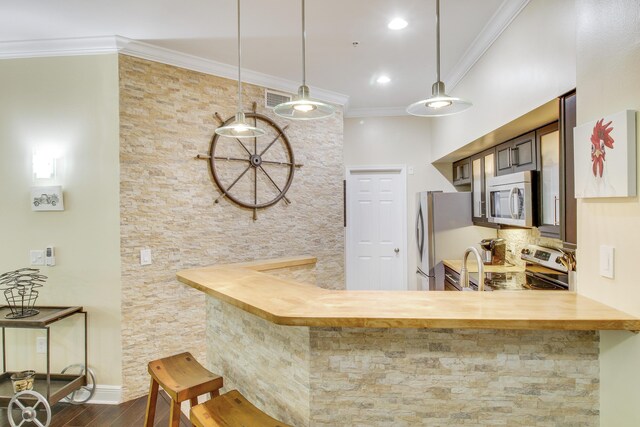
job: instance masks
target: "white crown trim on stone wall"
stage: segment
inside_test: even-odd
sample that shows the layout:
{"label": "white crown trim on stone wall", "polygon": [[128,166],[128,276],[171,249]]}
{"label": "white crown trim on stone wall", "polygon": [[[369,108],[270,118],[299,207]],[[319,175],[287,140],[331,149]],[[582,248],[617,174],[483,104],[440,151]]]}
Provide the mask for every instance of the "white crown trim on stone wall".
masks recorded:
{"label": "white crown trim on stone wall", "polygon": [[[106,36],[102,37],[92,37],[4,42],[0,42],[0,59],[61,56],[72,56],[96,54],[119,53],[153,61],[235,80],[237,76],[237,67],[235,66],[203,58],[120,36]],[[243,68],[243,81],[252,84],[293,94],[297,93],[300,82],[285,79]],[[313,97],[320,100],[344,106],[348,103],[348,96],[340,93],[316,87],[309,87]]]}

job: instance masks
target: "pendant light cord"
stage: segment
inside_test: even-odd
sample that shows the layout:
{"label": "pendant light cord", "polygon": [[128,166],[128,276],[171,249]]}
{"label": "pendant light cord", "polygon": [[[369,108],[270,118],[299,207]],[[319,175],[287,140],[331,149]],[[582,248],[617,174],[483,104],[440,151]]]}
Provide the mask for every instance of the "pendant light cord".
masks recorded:
{"label": "pendant light cord", "polygon": [[240,26],[240,0],[237,0],[237,34],[238,56],[238,112],[242,112],[242,100],[241,79],[241,44],[240,33],[241,35]]}
{"label": "pendant light cord", "polygon": [[302,0],[302,82],[303,86],[306,86],[306,38],[305,15],[305,0]]}
{"label": "pendant light cord", "polygon": [[437,42],[436,50],[437,54],[436,69],[436,81],[439,82],[440,80],[440,16],[440,0],[436,0],[436,44]]}

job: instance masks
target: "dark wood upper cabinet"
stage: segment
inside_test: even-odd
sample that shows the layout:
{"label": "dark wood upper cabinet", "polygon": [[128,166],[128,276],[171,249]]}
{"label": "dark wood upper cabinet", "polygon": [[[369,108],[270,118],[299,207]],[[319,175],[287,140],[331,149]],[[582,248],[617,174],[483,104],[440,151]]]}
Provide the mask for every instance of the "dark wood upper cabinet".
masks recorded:
{"label": "dark wood upper cabinet", "polygon": [[457,186],[471,184],[471,166],[470,159],[468,158],[453,163],[453,184]]}
{"label": "dark wood upper cabinet", "polygon": [[497,224],[487,222],[486,182],[489,177],[524,171],[537,171],[534,188],[538,194],[534,215],[536,215],[535,225],[543,236],[561,239],[565,248],[574,249],[577,243],[576,204],[574,185],[574,147],[573,130],[576,125],[576,95],[575,90],[559,97],[559,120],[488,149],[453,164],[453,185],[471,185],[473,222],[477,225],[499,228]]}
{"label": "dark wood upper cabinet", "polygon": [[574,163],[574,139],[573,130],[576,125],[576,93],[575,90],[560,97],[560,139],[561,161],[560,188],[561,208],[560,212],[561,220],[561,224],[560,237],[565,247],[570,248],[575,248],[577,244],[577,205],[575,196]]}
{"label": "dark wood upper cabinet", "polygon": [[537,170],[537,164],[538,154],[536,143],[536,136],[535,132],[530,132],[516,138],[501,144],[496,147],[496,175],[504,175],[516,172],[532,170]]}

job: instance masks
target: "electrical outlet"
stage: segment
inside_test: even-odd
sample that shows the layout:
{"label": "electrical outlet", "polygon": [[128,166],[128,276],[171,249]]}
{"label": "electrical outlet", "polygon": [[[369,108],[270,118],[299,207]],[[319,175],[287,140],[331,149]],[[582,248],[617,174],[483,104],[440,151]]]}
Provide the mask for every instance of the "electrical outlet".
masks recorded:
{"label": "electrical outlet", "polygon": [[37,337],[36,340],[36,353],[46,353],[47,351],[47,341],[46,337]]}

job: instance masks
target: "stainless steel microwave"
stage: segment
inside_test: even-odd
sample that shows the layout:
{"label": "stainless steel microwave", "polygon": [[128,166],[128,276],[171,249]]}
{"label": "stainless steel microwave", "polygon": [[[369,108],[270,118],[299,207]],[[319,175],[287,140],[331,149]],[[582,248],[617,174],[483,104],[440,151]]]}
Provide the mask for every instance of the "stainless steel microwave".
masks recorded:
{"label": "stainless steel microwave", "polygon": [[530,171],[516,173],[488,178],[486,186],[486,197],[487,215],[489,222],[524,227],[532,227],[533,223],[533,209],[532,172]]}

